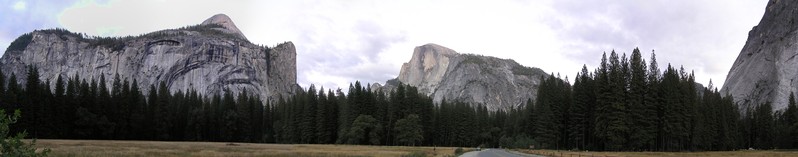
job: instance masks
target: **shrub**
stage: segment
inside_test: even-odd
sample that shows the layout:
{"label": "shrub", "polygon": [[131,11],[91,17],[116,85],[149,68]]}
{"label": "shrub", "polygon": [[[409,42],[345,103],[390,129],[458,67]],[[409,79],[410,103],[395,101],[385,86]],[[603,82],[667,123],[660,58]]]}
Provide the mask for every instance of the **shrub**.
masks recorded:
{"label": "shrub", "polygon": [[32,39],[32,34],[28,33],[26,33],[15,39],[15,40],[11,42],[9,46],[6,50],[6,52],[12,51],[16,50],[21,51],[25,49],[31,41]]}
{"label": "shrub", "polygon": [[8,136],[10,132],[9,126],[17,121],[21,114],[20,110],[16,110],[11,116],[7,116],[4,110],[0,108],[0,139],[0,157],[33,157],[46,156],[50,151],[49,149],[45,149],[41,152],[37,153],[35,145],[35,138],[30,144],[26,144],[20,140],[26,136],[26,132],[18,133],[17,132],[16,136]]}
{"label": "shrub", "polygon": [[514,149],[519,148],[523,148],[521,149],[527,148],[535,144],[535,140],[531,137],[526,135],[521,134],[523,135],[518,135],[510,137],[505,136],[500,138],[500,143],[501,147]]}
{"label": "shrub", "polygon": [[464,152],[465,154],[465,152],[462,147],[459,147],[455,149],[454,152],[456,156],[459,156],[463,154]]}
{"label": "shrub", "polygon": [[412,152],[408,154],[401,156],[404,157],[425,157],[428,155],[425,152],[421,151],[415,151],[413,152]]}

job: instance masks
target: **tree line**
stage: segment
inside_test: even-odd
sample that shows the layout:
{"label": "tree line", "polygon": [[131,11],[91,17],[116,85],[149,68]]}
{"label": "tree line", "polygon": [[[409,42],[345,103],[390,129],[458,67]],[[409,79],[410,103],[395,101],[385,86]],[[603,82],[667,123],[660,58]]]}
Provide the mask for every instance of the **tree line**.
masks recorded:
{"label": "tree line", "polygon": [[[0,75],[0,104],[5,111],[10,112],[21,110],[22,116],[17,123],[11,126],[12,133],[26,131],[33,138],[80,139],[150,140],[215,141],[269,142],[268,133],[270,126],[264,127],[270,114],[269,105],[261,102],[259,98],[244,92],[236,96],[227,90],[221,95],[203,96],[193,90],[170,92],[165,83],[150,85],[146,93],[141,90],[136,80],[122,80],[117,74],[113,79],[110,87],[104,84],[106,77],[83,79],[77,75],[67,79],[59,77],[53,83],[49,80],[40,81],[37,67],[29,67],[25,82],[21,84],[17,83],[16,73],[7,77]],[[50,87],[54,84],[54,90]]]}
{"label": "tree line", "polygon": [[710,83],[705,89],[695,83],[694,73],[669,65],[661,73],[653,51],[648,65],[639,50],[634,48],[630,57],[612,52],[602,56],[600,65],[591,72],[585,65],[577,74],[573,84],[557,75],[552,74],[541,79],[536,99],[513,107],[490,110],[483,104],[472,104],[444,99],[437,103],[413,86],[398,84],[394,90],[382,91],[357,82],[350,85],[348,91],[319,88],[313,85],[291,97],[280,98],[273,103],[263,102],[254,94],[243,92],[236,95],[227,90],[217,95],[200,95],[194,90],[170,92],[164,82],[140,88],[136,80],[122,80],[117,74],[108,87],[104,77],[83,79],[76,75],[69,78],[58,77],[55,82],[39,80],[38,68],[30,66],[24,84],[17,83],[15,73],[7,77],[0,72],[0,104],[5,111],[22,110],[22,119],[12,126],[12,132],[28,131],[33,138],[140,140],[252,142],[264,143],[389,145],[534,148],[605,151],[690,151],[749,149],[792,149],[798,146],[798,112],[792,94],[787,108],[774,112],[770,103],[756,105],[740,109],[730,96],[724,96]]}
{"label": "tree line", "polygon": [[670,65],[661,73],[656,60],[656,55],[652,52],[650,65],[642,58],[639,49],[634,49],[630,57],[611,52],[609,58],[604,53],[599,67],[591,72],[584,65],[572,85],[567,81],[553,75],[541,80],[536,103],[527,103],[526,109],[528,113],[526,134],[534,137],[536,146],[553,149],[617,151],[706,151],[729,150],[753,148],[758,149],[795,149],[798,145],[798,116],[793,94],[786,109],[773,112],[770,102],[740,109],[731,96],[723,95],[711,83],[703,89],[695,81],[695,76],[682,68],[678,69]]}

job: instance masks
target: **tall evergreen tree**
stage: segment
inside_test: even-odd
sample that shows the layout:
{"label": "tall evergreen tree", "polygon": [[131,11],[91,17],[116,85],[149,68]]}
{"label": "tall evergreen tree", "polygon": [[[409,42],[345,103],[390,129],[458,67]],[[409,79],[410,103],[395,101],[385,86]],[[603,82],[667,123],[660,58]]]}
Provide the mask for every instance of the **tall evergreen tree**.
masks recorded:
{"label": "tall evergreen tree", "polygon": [[783,118],[784,123],[783,124],[786,128],[783,139],[786,140],[785,144],[786,148],[798,148],[798,109],[796,103],[795,97],[793,92],[791,92],[788,102],[789,102],[787,107],[785,110]]}
{"label": "tall evergreen tree", "polygon": [[655,111],[646,100],[649,91],[649,76],[646,65],[645,60],[643,60],[639,49],[635,48],[632,53],[630,61],[631,75],[629,86],[629,95],[627,100],[629,101],[629,119],[633,121],[629,122],[634,126],[630,131],[629,142],[629,146],[634,147],[637,149],[651,149],[654,142],[655,136],[654,124],[655,126],[655,119],[651,115],[655,115]]}
{"label": "tall evergreen tree", "polygon": [[423,132],[422,127],[420,123],[420,117],[415,114],[411,114],[406,117],[397,121],[395,129],[397,135],[396,137],[398,142],[402,144],[402,145],[413,146],[420,143],[423,139]]}
{"label": "tall evergreen tree", "polygon": [[592,149],[592,140],[594,124],[594,117],[596,98],[595,93],[596,93],[593,82],[593,78],[584,65],[581,72],[577,74],[573,88],[573,105],[571,109],[571,120],[573,121],[574,127],[570,129],[572,140],[576,149]]}
{"label": "tall evergreen tree", "polygon": [[[6,87],[8,80],[7,82],[6,77],[5,75],[0,68],[0,96],[2,96],[6,95]],[[6,97],[0,97],[0,102],[2,102],[2,100]]]}
{"label": "tall evergreen tree", "polygon": [[754,138],[753,139],[753,144],[754,148],[761,149],[772,149],[773,147],[775,128],[774,127],[773,111],[770,103],[765,103],[756,107],[754,111],[753,118],[753,130],[752,134]]}
{"label": "tall evergreen tree", "polygon": [[314,85],[311,85],[306,93],[305,97],[302,97],[304,105],[304,109],[302,109],[301,114],[302,119],[300,124],[301,138],[302,143],[317,143],[316,132],[316,119],[318,100],[317,96],[317,92]]}
{"label": "tall evergreen tree", "polygon": [[41,124],[44,120],[40,117],[43,117],[42,110],[44,107],[40,100],[41,96],[40,84],[38,68],[32,66],[28,66],[27,71],[25,89],[25,93],[22,98],[24,103],[22,107],[23,113],[22,117],[33,117],[30,119],[21,119],[19,123],[27,128],[31,128],[27,131],[31,132],[31,137],[38,138],[38,134],[41,129],[40,128]]}
{"label": "tall evergreen tree", "polygon": [[625,70],[624,65],[620,62],[618,54],[613,51],[610,56],[610,64],[608,73],[609,77],[609,88],[610,93],[609,102],[604,106],[609,114],[607,117],[608,123],[606,135],[606,150],[618,150],[622,149],[627,141],[627,135],[629,131],[629,127],[627,119],[627,105],[625,97],[626,90]]}

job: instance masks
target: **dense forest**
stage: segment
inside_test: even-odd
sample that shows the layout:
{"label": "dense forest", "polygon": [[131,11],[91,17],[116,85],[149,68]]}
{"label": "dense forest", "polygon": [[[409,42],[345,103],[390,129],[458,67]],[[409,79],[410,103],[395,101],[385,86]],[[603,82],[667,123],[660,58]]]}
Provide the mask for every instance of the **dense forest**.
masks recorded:
{"label": "dense forest", "polygon": [[347,91],[317,88],[313,85],[291,97],[281,98],[271,104],[245,92],[237,95],[227,92],[220,95],[199,95],[194,90],[170,92],[164,82],[139,88],[137,80],[121,80],[117,74],[110,85],[105,84],[107,78],[83,78],[75,76],[53,80],[39,80],[37,67],[29,67],[25,82],[19,83],[15,74],[4,76],[0,71],[0,106],[7,112],[22,110],[22,119],[11,127],[14,132],[26,131],[34,138],[140,140],[248,142],[268,143],[341,144],[430,146],[537,148],[578,150],[619,151],[694,151],[748,149],[795,149],[798,145],[798,117],[794,96],[790,97],[788,108],[774,112],[770,104],[762,104],[740,109],[729,96],[722,96],[711,83],[704,89],[695,83],[694,74],[670,65],[661,73],[653,51],[648,65],[637,48],[629,57],[612,52],[602,56],[600,66],[591,72],[584,66],[573,83],[554,74],[541,78],[537,98],[515,107],[490,111],[482,104],[472,104],[444,100],[437,104],[412,86],[400,85],[393,91],[376,91],[355,81]]}

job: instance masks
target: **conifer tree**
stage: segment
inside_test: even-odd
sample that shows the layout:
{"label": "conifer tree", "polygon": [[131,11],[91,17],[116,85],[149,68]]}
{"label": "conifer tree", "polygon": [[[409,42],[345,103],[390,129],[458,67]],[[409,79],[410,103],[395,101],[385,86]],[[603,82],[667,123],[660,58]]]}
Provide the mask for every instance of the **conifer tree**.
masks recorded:
{"label": "conifer tree", "polygon": [[[7,85],[6,87],[8,81],[6,81],[6,77],[4,73],[3,74],[2,69],[0,69],[0,95],[5,95],[6,93],[7,88],[6,90]],[[0,98],[2,98],[1,96]]]}
{"label": "conifer tree", "polygon": [[423,139],[423,132],[422,127],[420,123],[420,117],[415,114],[411,114],[406,117],[397,121],[395,129],[397,135],[396,140],[403,145],[410,146],[414,146],[420,143]]}
{"label": "conifer tree", "polygon": [[574,125],[571,129],[571,135],[574,146],[577,149],[589,149],[588,146],[591,142],[594,125],[594,106],[596,102],[595,93],[593,82],[593,79],[588,71],[586,66],[583,66],[581,72],[577,74],[573,87],[573,105],[571,109],[571,119]]}
{"label": "conifer tree", "polygon": [[655,111],[646,100],[649,90],[647,67],[646,66],[645,60],[643,60],[639,49],[635,48],[632,53],[630,61],[631,75],[629,86],[629,95],[628,97],[630,113],[629,118],[633,127],[630,132],[629,146],[634,147],[639,150],[642,149],[649,149],[653,143],[655,138],[654,134],[655,132],[654,127],[654,118],[650,115],[655,115]]}
{"label": "conifer tree", "polygon": [[28,66],[27,71],[25,89],[25,93],[22,95],[23,103],[22,109],[23,113],[22,117],[32,117],[29,119],[21,119],[19,123],[24,127],[31,129],[27,130],[30,132],[32,137],[37,138],[40,128],[41,124],[43,121],[41,117],[43,116],[41,111],[43,107],[41,102],[40,85],[41,84],[39,78],[38,68],[32,66]]}
{"label": "conifer tree", "polygon": [[752,133],[753,137],[754,148],[759,149],[773,149],[774,139],[774,121],[772,112],[772,107],[770,103],[765,103],[756,107],[753,117],[754,124]]}
{"label": "conifer tree", "polygon": [[788,105],[785,111],[784,116],[785,125],[787,129],[787,133],[786,134],[788,135],[786,139],[788,141],[786,145],[787,145],[788,148],[798,148],[798,109],[796,105],[796,102],[795,97],[793,92],[790,93],[789,101]]}

